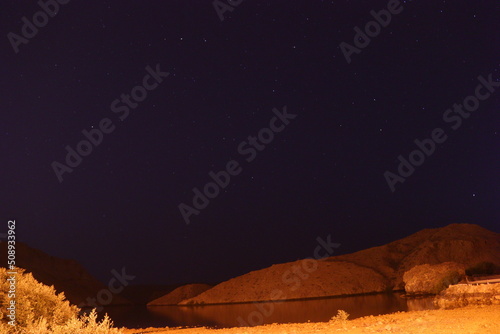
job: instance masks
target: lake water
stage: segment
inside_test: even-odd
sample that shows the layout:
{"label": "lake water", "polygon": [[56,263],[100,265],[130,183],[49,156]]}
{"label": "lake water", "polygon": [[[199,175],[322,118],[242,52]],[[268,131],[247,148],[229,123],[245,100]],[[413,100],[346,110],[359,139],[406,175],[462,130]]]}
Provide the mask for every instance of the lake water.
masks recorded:
{"label": "lake water", "polygon": [[204,326],[221,328],[276,323],[319,322],[326,322],[336,315],[338,310],[344,310],[350,314],[349,319],[370,315],[377,315],[400,311],[433,309],[432,298],[407,299],[398,294],[383,294],[309,300],[277,302],[269,303],[254,303],[223,305],[191,306],[120,307],[110,307],[103,309],[114,321],[115,326],[133,328],[158,327],[193,327]]}

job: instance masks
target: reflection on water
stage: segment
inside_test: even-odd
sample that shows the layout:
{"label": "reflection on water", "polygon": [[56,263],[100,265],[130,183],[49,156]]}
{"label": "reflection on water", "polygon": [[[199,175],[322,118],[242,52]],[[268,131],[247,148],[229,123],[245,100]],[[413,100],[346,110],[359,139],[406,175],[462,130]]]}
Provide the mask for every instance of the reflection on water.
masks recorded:
{"label": "reflection on water", "polygon": [[407,300],[408,311],[416,311],[423,310],[436,309],[436,307],[433,302],[434,298],[432,297],[425,297],[423,298],[412,298]]}
{"label": "reflection on water", "polygon": [[433,309],[432,298],[406,299],[397,294],[378,294],[371,295],[310,300],[267,303],[257,303],[222,305],[192,306],[158,306],[146,308],[130,307],[110,307],[105,309],[118,327],[125,326],[130,328],[159,327],[195,326],[228,327],[255,325],[274,323],[301,322],[324,322],[330,320],[332,316],[336,315],[339,309],[347,311],[350,315],[349,319],[370,315],[376,315],[400,311]]}

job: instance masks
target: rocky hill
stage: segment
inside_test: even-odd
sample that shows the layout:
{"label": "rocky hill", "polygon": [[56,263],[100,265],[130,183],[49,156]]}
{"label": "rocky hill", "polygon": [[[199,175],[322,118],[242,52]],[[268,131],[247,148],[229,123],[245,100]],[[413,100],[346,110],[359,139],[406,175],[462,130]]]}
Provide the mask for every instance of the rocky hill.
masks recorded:
{"label": "rocky hill", "polygon": [[[98,293],[101,289],[106,289],[106,286],[92,276],[77,262],[73,260],[58,258],[47,254],[40,250],[32,248],[21,242],[16,242],[16,265],[33,274],[34,278],[38,281],[49,286],[53,285],[58,293],[63,292],[68,300],[73,304],[78,305],[85,304],[87,298],[96,298]],[[114,295],[112,300],[109,305],[115,305],[130,304],[130,302],[118,295]],[[6,242],[0,242],[0,254],[7,254],[6,247]],[[6,267],[7,263],[6,256],[0,256],[0,266]]]}
{"label": "rocky hill", "polygon": [[179,303],[184,300],[195,297],[213,287],[206,284],[187,284],[189,285],[184,285],[163,296],[152,301],[147,304],[149,306],[172,305],[175,305]]}
{"label": "rocky hill", "polygon": [[309,298],[379,292],[404,289],[403,274],[414,266],[424,264],[436,264],[444,262],[454,262],[469,266],[485,261],[500,264],[500,234],[485,229],[477,225],[467,224],[453,224],[442,228],[423,230],[404,238],[379,247],[375,247],[349,254],[326,258],[318,261],[304,260],[274,265],[268,268],[251,272],[222,283],[196,297],[185,300],[179,304],[209,304]]}

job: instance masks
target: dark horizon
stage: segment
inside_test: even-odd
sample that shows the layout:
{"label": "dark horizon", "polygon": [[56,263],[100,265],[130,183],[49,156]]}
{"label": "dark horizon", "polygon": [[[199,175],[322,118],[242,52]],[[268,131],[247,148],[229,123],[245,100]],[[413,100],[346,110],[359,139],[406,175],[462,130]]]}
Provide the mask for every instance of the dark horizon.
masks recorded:
{"label": "dark horizon", "polygon": [[[421,230],[456,223],[475,224],[499,232],[498,152],[499,64],[499,4],[493,0],[468,3],[405,1],[296,1],[246,1],[218,13],[211,1],[179,1],[143,3],[113,0],[91,4],[72,1],[60,5],[28,39],[25,19],[33,23],[33,15],[43,10],[36,1],[25,3],[9,0],[0,5],[2,23],[3,105],[0,122],[3,156],[0,233],[6,233],[8,219],[16,219],[16,239],[56,257],[75,259],[102,282],[108,282],[111,270],[125,269],[137,278],[130,284],[170,284],[223,281],[250,271],[311,256],[320,236],[342,245],[332,255],[345,254],[394,241]],[[379,33],[372,32],[368,43],[353,38],[369,21],[378,22]],[[207,198],[194,200],[209,182]]]}
{"label": "dark horizon", "polygon": [[[234,276],[223,277],[221,280],[208,281],[204,280],[171,282],[141,282],[137,283],[135,278],[128,283],[127,286],[180,286],[188,284],[203,284],[216,285],[235,277],[243,275],[251,271],[256,270],[264,269],[274,264],[279,264],[277,263],[267,264],[265,267],[254,268],[250,268],[240,273],[234,274]],[[348,254],[368,249],[374,247],[383,246],[387,243],[383,244],[371,245],[361,249],[354,250],[351,252],[341,252],[342,245],[335,247],[333,256]],[[107,277],[106,280],[100,279],[88,268],[83,266],[86,271],[96,278],[102,283],[106,285],[109,281],[109,279],[114,277],[111,271]],[[313,257],[313,252],[307,256],[298,257],[295,259],[287,260],[279,263],[291,262],[304,259],[307,257]],[[419,230],[397,239],[391,240],[387,242],[388,243],[399,240],[423,230]],[[126,268],[112,268],[118,272],[122,269],[128,275],[133,273]],[[491,229],[492,232],[500,233],[500,229]],[[61,255],[60,259],[76,260],[71,258],[66,258]],[[313,249],[318,246],[318,242],[315,241]],[[38,249],[46,253],[50,256],[55,256],[48,253],[42,249]],[[323,247],[321,251],[326,254]],[[81,266],[83,262],[77,261]],[[442,227],[434,227],[431,229],[441,228]],[[484,228],[482,225],[474,224],[479,226]],[[29,248],[31,246],[25,243]],[[326,238],[321,238],[325,241]],[[451,225],[449,224],[445,226]]]}

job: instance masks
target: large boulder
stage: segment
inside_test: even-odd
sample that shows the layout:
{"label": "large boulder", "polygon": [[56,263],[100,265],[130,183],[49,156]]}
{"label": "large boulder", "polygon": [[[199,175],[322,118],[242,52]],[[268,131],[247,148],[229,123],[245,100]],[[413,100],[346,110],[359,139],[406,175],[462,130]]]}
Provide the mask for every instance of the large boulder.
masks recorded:
{"label": "large boulder", "polygon": [[461,278],[465,275],[465,265],[453,262],[444,262],[444,263],[432,265],[426,264],[416,266],[404,273],[403,278],[406,293],[410,295],[436,294],[445,289],[451,284],[455,284],[459,282]]}

